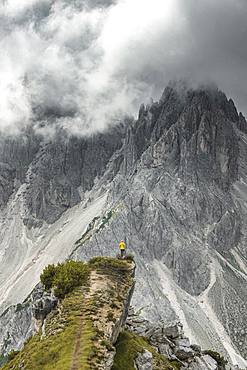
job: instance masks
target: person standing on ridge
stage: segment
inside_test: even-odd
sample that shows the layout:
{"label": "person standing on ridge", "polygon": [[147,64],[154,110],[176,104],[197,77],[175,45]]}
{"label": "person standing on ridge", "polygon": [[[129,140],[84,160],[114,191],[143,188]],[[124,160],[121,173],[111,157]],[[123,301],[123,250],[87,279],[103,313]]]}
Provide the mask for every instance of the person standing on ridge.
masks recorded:
{"label": "person standing on ridge", "polygon": [[126,253],[126,245],[124,241],[122,239],[119,244],[120,254],[121,252],[121,258],[125,258],[124,257]]}

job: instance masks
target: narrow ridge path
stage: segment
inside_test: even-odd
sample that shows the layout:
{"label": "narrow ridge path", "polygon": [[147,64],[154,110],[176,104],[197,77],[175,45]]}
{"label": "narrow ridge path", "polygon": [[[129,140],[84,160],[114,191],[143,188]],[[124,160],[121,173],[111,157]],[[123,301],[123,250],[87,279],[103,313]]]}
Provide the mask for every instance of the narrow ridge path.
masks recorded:
{"label": "narrow ridge path", "polygon": [[75,341],[75,347],[72,360],[72,364],[70,370],[78,370],[79,364],[79,359],[82,354],[81,351],[81,340],[83,328],[83,318],[80,319],[80,324],[79,326],[77,335]]}
{"label": "narrow ridge path", "polygon": [[81,307],[81,312],[79,324],[76,335],[75,340],[75,345],[70,370],[90,369],[90,367],[87,363],[88,351],[88,347],[92,346],[92,329],[90,323],[88,319],[88,313],[92,305],[92,301],[93,297],[98,290],[106,289],[107,284],[100,274],[93,270],[90,275],[90,288],[88,292],[82,290],[81,293],[83,295]]}

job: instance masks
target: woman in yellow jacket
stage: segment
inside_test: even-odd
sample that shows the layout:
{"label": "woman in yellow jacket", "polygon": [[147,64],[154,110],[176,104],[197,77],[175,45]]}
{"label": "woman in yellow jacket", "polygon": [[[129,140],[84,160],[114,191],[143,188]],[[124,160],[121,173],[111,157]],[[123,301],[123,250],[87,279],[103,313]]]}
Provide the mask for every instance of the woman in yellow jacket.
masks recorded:
{"label": "woman in yellow jacket", "polygon": [[122,239],[119,244],[120,254],[121,252],[121,258],[124,258],[126,251],[126,245],[124,241]]}

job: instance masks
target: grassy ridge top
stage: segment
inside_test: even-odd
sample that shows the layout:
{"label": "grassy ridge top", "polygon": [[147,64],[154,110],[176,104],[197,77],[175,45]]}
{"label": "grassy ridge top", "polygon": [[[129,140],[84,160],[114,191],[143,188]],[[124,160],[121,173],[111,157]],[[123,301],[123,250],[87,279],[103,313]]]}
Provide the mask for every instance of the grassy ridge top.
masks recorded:
{"label": "grassy ridge top", "polygon": [[68,261],[57,266],[51,265],[46,268],[40,277],[47,289],[54,289],[60,300],[58,307],[47,316],[45,323],[38,333],[26,343],[22,351],[12,354],[9,362],[4,366],[2,370],[73,370],[104,369],[104,364],[108,357],[114,354],[110,333],[122,315],[124,302],[133,284],[133,272],[134,264],[130,261],[123,261],[105,257],[93,258],[87,263]]}
{"label": "grassy ridge top", "polygon": [[[72,361],[76,339],[78,335],[78,331],[82,317],[82,309],[84,312],[84,297],[79,290],[74,292],[65,298],[59,308],[59,311],[54,311],[49,317],[47,321],[46,328],[47,335],[44,339],[41,332],[30,339],[25,345],[23,350],[18,353],[9,363],[4,366],[4,370],[16,369],[39,370],[51,370],[55,369],[66,370],[70,369]],[[80,339],[83,348],[81,353],[82,359],[85,363],[81,369],[90,369],[86,365],[86,359],[90,357],[90,352],[93,347],[93,341],[95,333],[90,321],[85,315],[84,320],[84,327],[83,334]]]}

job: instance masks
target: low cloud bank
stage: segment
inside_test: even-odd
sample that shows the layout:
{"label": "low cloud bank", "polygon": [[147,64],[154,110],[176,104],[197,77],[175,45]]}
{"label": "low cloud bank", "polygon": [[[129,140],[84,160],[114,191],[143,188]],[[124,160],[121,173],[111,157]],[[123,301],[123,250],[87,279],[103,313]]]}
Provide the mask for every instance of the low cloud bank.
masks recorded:
{"label": "low cloud bank", "polygon": [[118,120],[124,115],[136,114],[140,104],[147,101],[150,97],[158,98],[170,79],[187,79],[195,83],[213,82],[235,99],[240,109],[247,113],[247,87],[246,83],[247,51],[246,39],[247,35],[247,0],[202,0],[122,0],[110,1],[28,0],[5,0],[0,7],[0,46],[2,51],[0,61],[0,130],[10,132],[17,132],[22,127],[32,122],[51,121],[75,134],[85,135],[103,129]]}

